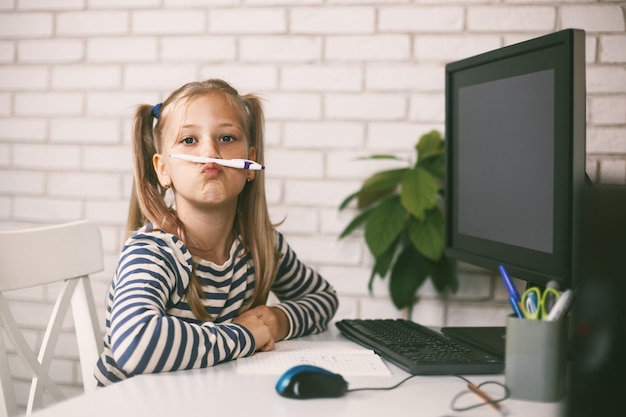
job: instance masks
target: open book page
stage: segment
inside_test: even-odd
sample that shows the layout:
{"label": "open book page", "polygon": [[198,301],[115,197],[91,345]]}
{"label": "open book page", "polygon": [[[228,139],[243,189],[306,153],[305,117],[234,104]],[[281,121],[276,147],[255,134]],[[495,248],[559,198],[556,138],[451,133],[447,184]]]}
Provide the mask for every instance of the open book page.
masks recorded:
{"label": "open book page", "polygon": [[253,356],[236,360],[238,373],[249,374],[272,374],[279,375],[286,371],[293,366],[305,364],[319,366],[332,372],[341,374],[345,376],[387,376],[392,374],[380,357],[373,351],[350,342],[318,342],[291,340],[277,342],[274,350],[269,352],[257,352]]}

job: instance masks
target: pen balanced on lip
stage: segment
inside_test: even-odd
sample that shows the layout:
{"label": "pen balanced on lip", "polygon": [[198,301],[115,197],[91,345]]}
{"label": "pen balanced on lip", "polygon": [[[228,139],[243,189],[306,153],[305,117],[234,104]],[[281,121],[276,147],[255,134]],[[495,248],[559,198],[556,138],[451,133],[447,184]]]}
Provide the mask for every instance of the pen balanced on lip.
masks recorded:
{"label": "pen balanced on lip", "polygon": [[224,159],[204,157],[197,156],[184,154],[170,154],[169,156],[173,158],[184,160],[197,163],[215,163],[219,165],[233,168],[255,170],[264,170],[265,166],[253,161],[245,159]]}

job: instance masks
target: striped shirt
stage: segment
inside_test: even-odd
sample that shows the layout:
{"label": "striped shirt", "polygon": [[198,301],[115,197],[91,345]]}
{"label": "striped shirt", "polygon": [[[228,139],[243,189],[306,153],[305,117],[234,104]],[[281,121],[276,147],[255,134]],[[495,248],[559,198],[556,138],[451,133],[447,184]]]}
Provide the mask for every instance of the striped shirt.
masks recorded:
{"label": "striped shirt", "polygon": [[[232,322],[253,295],[255,284],[255,272],[252,259],[245,251],[242,243],[236,239],[231,248],[229,258],[222,266],[193,256],[181,240],[174,235],[144,227],[127,241],[122,251],[116,273],[107,295],[106,328],[103,353],[97,363],[95,375],[100,387],[140,374],[206,367],[225,361],[251,355],[255,352],[255,343],[251,333],[243,326]],[[326,329],[338,306],[338,300],[334,288],[312,269],[301,262],[280,233],[275,231],[276,250],[281,256],[271,289],[280,301],[278,305],[288,316],[290,328],[287,339],[320,332]],[[212,320],[203,323],[195,318],[187,301],[186,292],[194,264],[196,277],[201,281],[205,297],[202,301]]]}

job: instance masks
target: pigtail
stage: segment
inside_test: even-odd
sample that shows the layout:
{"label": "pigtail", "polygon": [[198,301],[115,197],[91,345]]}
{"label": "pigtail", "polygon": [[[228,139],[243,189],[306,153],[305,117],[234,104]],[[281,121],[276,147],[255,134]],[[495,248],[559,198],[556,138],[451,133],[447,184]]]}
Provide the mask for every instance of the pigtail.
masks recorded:
{"label": "pigtail", "polygon": [[166,190],[159,182],[158,177],[153,165],[153,157],[157,152],[154,123],[155,119],[152,112],[152,105],[140,105],[135,113],[133,131],[132,143],[134,162],[134,185],[132,193],[127,224],[127,231],[131,233],[150,221],[157,227],[172,233],[176,232],[178,223],[174,214],[168,207],[164,198]]}

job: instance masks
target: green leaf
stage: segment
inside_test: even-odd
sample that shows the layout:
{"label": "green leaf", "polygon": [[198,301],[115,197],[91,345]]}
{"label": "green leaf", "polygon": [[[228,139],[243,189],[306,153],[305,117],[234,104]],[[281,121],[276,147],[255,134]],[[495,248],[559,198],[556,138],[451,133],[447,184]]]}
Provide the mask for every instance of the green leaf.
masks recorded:
{"label": "green leaf", "polygon": [[398,257],[392,269],[389,284],[390,295],[395,306],[399,309],[412,305],[417,291],[428,276],[428,265],[426,259],[420,254],[415,249],[412,245],[407,245]]}
{"label": "green leaf", "polygon": [[339,207],[339,211],[341,211],[346,208],[351,201],[359,195],[360,191],[360,190],[351,194],[345,198],[342,202]]}
{"label": "green leaf", "polygon": [[361,212],[361,213],[351,220],[351,221],[341,233],[339,239],[343,238],[350,234],[365,222],[368,218],[371,213],[372,209]]}
{"label": "green leaf", "polygon": [[409,238],[418,251],[428,258],[434,261],[438,260],[443,253],[444,247],[444,220],[440,208],[436,208],[426,211],[425,218],[422,222],[411,215],[408,226],[409,232]]}
{"label": "green leaf", "polygon": [[361,189],[358,195],[358,208],[362,209],[387,196],[396,190],[406,172],[408,171],[408,168],[399,168],[390,170],[382,171],[374,174],[365,180]]}
{"label": "green leaf", "polygon": [[456,263],[446,256],[442,256],[437,262],[429,261],[431,280],[434,286],[439,293],[443,292],[447,289],[454,293],[458,291],[458,282],[456,272]]}
{"label": "green leaf", "polygon": [[404,160],[394,155],[388,154],[373,154],[375,155],[371,155],[357,158],[357,160],[368,160],[383,159],[387,159],[400,161],[404,161]]}
{"label": "green leaf", "polygon": [[443,154],[445,150],[444,147],[443,140],[439,132],[435,130],[422,135],[416,146],[417,151],[418,155],[418,162],[439,155]]}
{"label": "green leaf", "polygon": [[424,160],[419,161],[419,165],[435,176],[439,179],[443,179],[445,175],[445,154],[442,154],[434,156]]}
{"label": "green leaf", "polygon": [[373,256],[377,258],[383,254],[396,239],[403,229],[407,217],[407,213],[403,207],[398,196],[391,196],[384,200],[377,206],[372,211],[365,226],[365,240]]}
{"label": "green leaf", "polygon": [[424,220],[425,216],[425,211],[434,207],[437,201],[437,196],[439,185],[436,177],[419,165],[407,172],[402,181],[401,198],[402,204],[409,212],[420,220]]}
{"label": "green leaf", "polygon": [[376,275],[380,276],[383,280],[388,273],[393,260],[396,253],[399,245],[399,239],[396,240],[383,254],[376,258],[375,257],[375,262],[371,272],[370,278],[368,284],[368,288],[371,293],[373,286],[373,281]]}

